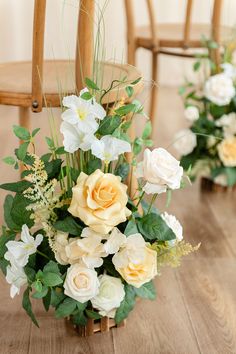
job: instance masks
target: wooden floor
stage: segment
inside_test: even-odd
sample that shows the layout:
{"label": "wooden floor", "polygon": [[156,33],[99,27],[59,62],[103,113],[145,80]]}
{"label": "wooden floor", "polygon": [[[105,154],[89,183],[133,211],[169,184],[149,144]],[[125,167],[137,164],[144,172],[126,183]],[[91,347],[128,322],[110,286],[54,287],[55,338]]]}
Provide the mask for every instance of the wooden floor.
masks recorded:
{"label": "wooden floor", "polygon": [[[214,193],[200,193],[198,184],[181,191],[176,191],[168,211],[174,213],[183,224],[185,238],[195,244],[201,241],[202,245],[197,254],[188,257],[177,270],[165,269],[162,276],[156,279],[156,284],[158,296],[155,301],[139,301],[128,319],[126,327],[113,330],[107,334],[98,334],[88,338],[79,338],[70,325],[62,320],[55,320],[51,313],[45,313],[39,304],[34,304],[41,328],[37,329],[30,321],[21,308],[21,297],[16,297],[13,301],[9,297],[9,288],[2,276],[0,278],[0,354],[6,354],[10,353],[19,354],[29,353],[34,354],[42,353],[49,354],[94,353],[115,354],[156,354],[160,353],[191,354],[199,353],[210,354],[218,354],[236,353],[236,194],[218,192]],[[182,106],[175,89],[162,88],[159,99],[158,122],[156,132],[156,145],[165,147],[169,146],[173,138],[173,133],[185,124],[182,112]],[[6,126],[0,130],[1,152],[2,156],[8,155],[14,146],[13,139],[9,137],[10,128]],[[16,121],[16,113],[14,109],[1,108],[0,115],[9,126]],[[11,169],[1,165],[0,174],[1,182],[15,178]],[[44,126],[42,115],[34,117],[34,126]],[[157,203],[160,208],[164,208],[165,202],[162,197]]]}

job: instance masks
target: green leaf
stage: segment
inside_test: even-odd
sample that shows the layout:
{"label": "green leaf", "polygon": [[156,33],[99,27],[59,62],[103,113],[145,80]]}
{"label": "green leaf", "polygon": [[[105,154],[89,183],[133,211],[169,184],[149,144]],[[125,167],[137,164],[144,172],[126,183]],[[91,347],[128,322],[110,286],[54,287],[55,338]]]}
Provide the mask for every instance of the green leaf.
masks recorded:
{"label": "green leaf", "polygon": [[102,163],[100,159],[96,158],[96,159],[88,161],[88,165],[87,170],[88,175],[92,174],[95,170],[100,169],[101,169],[102,165]]}
{"label": "green leaf", "polygon": [[9,183],[1,184],[0,187],[2,189],[14,192],[16,192],[20,193],[29,188],[32,184],[30,182],[22,180],[22,181],[11,183]]}
{"label": "green leaf", "polygon": [[72,314],[76,308],[77,304],[77,301],[71,298],[67,297],[58,307],[56,310],[55,314],[56,318],[59,318],[66,317]]}
{"label": "green leaf", "polygon": [[143,141],[142,138],[135,138],[134,144],[133,147],[133,152],[135,156],[136,156],[141,153],[143,145]]}
{"label": "green leaf", "polygon": [[172,230],[168,227],[166,223],[162,218],[161,216],[154,213],[150,213],[141,218],[139,218],[137,223],[139,231],[145,238],[147,240],[152,240],[167,241],[171,240],[176,239],[176,236]]}
{"label": "green leaf", "polygon": [[127,236],[138,233],[138,229],[134,218],[132,218],[128,223],[124,231],[124,234]]}
{"label": "green leaf", "polygon": [[144,139],[144,140],[150,137],[150,136],[152,132],[152,126],[150,121],[147,121],[144,128],[142,135],[142,139]]}
{"label": "green leaf", "polygon": [[132,112],[135,112],[136,106],[135,104],[129,104],[122,106],[115,110],[115,113],[120,116],[124,116]]}
{"label": "green leaf", "polygon": [[57,155],[62,155],[66,153],[66,151],[65,151],[63,146],[59,147],[55,150],[55,152]]}
{"label": "green leaf", "polygon": [[49,272],[44,272],[43,275],[43,282],[45,286],[47,286],[51,287],[59,285],[63,283],[61,276],[55,273]]}
{"label": "green leaf", "polygon": [[16,162],[14,157],[8,156],[2,159],[3,161],[4,162],[9,165],[14,165],[15,163]]}
{"label": "green leaf", "polygon": [[91,80],[92,79],[86,78],[85,79],[85,83],[88,89],[89,88],[93,90],[97,90],[98,92],[99,88],[96,83]]}
{"label": "green leaf", "polygon": [[147,147],[152,147],[154,143],[153,144],[153,140],[149,139],[145,139],[147,140],[144,140],[144,145]]}
{"label": "green leaf", "polygon": [[42,155],[40,159],[42,160],[40,161],[43,161],[45,163],[49,162],[50,158],[52,157],[52,153],[47,153],[43,155]]}
{"label": "green leaf", "polygon": [[48,311],[50,306],[51,300],[51,289],[48,289],[48,291],[46,295],[46,296],[43,297],[43,304],[46,311]]}
{"label": "green leaf", "polygon": [[49,137],[45,137],[45,139],[49,148],[51,149],[55,149],[54,141]]}
{"label": "green leaf", "polygon": [[13,127],[13,131],[14,133],[19,139],[27,141],[28,140],[30,140],[31,136],[29,132],[26,128],[20,126],[14,125]]}
{"label": "green leaf", "polygon": [[[48,289],[49,291],[48,287],[45,286],[44,288],[43,286],[41,291],[36,291],[32,296],[33,298],[38,299],[44,298],[48,293]],[[35,282],[38,283],[40,282]],[[33,287],[33,284],[32,285]]]}
{"label": "green leaf", "polygon": [[56,159],[49,162],[45,163],[45,169],[48,175],[48,179],[58,178],[61,168],[62,160],[60,159]]}
{"label": "green leaf", "polygon": [[89,100],[93,97],[90,92],[84,92],[80,97],[85,100]]}
{"label": "green leaf", "polygon": [[102,316],[97,312],[91,310],[87,310],[85,311],[87,316],[90,318],[97,320],[102,318]]}
{"label": "green leaf", "polygon": [[44,274],[46,272],[56,273],[55,274],[61,275],[59,268],[57,263],[51,260],[44,266],[43,270]]}
{"label": "green leaf", "polygon": [[227,182],[230,187],[235,185],[236,183],[236,168],[232,167],[226,167],[225,169],[225,173],[227,177]]}
{"label": "green leaf", "polygon": [[4,209],[4,219],[8,227],[13,230],[20,231],[20,229],[18,225],[14,223],[11,216],[11,212],[13,201],[14,199],[12,195],[7,195],[5,199],[3,207]]}
{"label": "green leaf", "polygon": [[[148,212],[150,204],[148,203],[143,199],[142,199],[141,203],[143,210],[145,214]],[[155,206],[156,205],[152,205],[151,210],[150,209],[151,213],[153,213],[158,215],[160,214],[158,210]]]}
{"label": "green leaf", "polygon": [[154,300],[156,297],[156,290],[154,285],[152,281],[149,282],[144,284],[139,288],[134,288],[134,290],[137,296],[145,299]]}
{"label": "green leaf", "polygon": [[123,301],[121,302],[120,306],[116,311],[115,318],[115,322],[118,324],[122,322],[125,318],[127,318],[130,312],[134,307],[136,294],[133,287],[129,285],[126,284],[125,287],[125,297]]}
{"label": "green leaf", "polygon": [[133,96],[134,92],[134,90],[132,86],[127,86],[125,89],[127,94],[129,98]]}
{"label": "green leaf", "polygon": [[84,313],[79,311],[79,312],[72,316],[72,318],[73,324],[74,324],[78,326],[85,326],[87,323],[87,318],[85,317]]}
{"label": "green leaf", "polygon": [[12,205],[11,212],[12,221],[21,227],[25,224],[30,228],[32,227],[34,223],[32,219],[30,219],[31,211],[27,211],[26,208],[30,203],[30,201],[25,198],[22,194],[17,193],[14,198]]}
{"label": "green leaf", "polygon": [[24,271],[26,275],[29,282],[31,283],[35,281],[36,274],[35,270],[31,267],[27,265],[27,266],[24,267]]}
{"label": "green leaf", "polygon": [[15,240],[16,234],[13,232],[10,233],[3,230],[3,233],[1,237],[0,235],[0,258],[3,258],[7,250],[6,245],[7,242],[10,241]]}
{"label": "green leaf", "polygon": [[14,151],[16,151],[16,155],[18,159],[18,160],[23,161],[25,159],[27,151],[29,144],[29,142],[25,142],[21,144],[19,148]]}
{"label": "green leaf", "polygon": [[34,129],[32,133],[32,137],[35,137],[36,135],[40,130],[40,128],[35,128],[37,129]]}
{"label": "green leaf", "polygon": [[130,169],[129,163],[125,162],[124,162],[120,164],[115,170],[114,174],[121,177],[121,180],[124,181],[127,177],[129,173],[129,169]]}
{"label": "green leaf", "polygon": [[38,323],[33,313],[32,308],[32,307],[29,296],[30,292],[30,288],[28,287],[25,291],[23,295],[22,305],[26,312],[29,316],[34,324],[38,327],[39,327]]}
{"label": "green leaf", "polygon": [[201,63],[202,62],[198,61],[194,63],[193,68],[193,69],[195,72],[199,70],[201,65]]}
{"label": "green leaf", "polygon": [[82,226],[80,226],[70,215],[63,220],[60,220],[55,223],[54,226],[57,230],[70,233],[71,235],[80,236],[80,235],[82,231]]}
{"label": "green leaf", "polygon": [[117,115],[113,116],[107,116],[103,119],[98,128],[97,133],[103,136],[106,135],[110,135],[120,126],[121,122],[121,117]]}
{"label": "green leaf", "polygon": [[57,288],[51,288],[51,306],[55,307],[59,307],[58,306],[65,298],[66,297],[62,290],[63,289]]}
{"label": "green leaf", "polygon": [[7,271],[7,267],[9,264],[9,263],[6,259],[2,258],[0,258],[0,268],[3,274],[6,276]]}
{"label": "green leaf", "polygon": [[141,77],[138,78],[132,82],[131,81],[131,85],[136,85],[139,81],[140,83]]}
{"label": "green leaf", "polygon": [[127,121],[124,121],[121,126],[121,129],[125,132],[129,129],[132,124],[132,120],[131,119]]}

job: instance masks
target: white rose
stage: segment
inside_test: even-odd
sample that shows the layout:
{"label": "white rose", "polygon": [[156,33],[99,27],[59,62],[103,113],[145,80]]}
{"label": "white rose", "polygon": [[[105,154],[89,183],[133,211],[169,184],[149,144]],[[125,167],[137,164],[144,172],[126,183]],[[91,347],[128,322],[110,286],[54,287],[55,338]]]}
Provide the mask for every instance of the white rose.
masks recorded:
{"label": "white rose", "polygon": [[167,187],[171,189],[179,189],[183,173],[183,169],[180,165],[180,162],[173,157],[172,155],[162,148],[157,148],[152,151],[145,149],[143,162],[139,163],[137,171],[137,177],[143,177],[146,183],[143,189],[147,194],[162,193],[167,191]]}
{"label": "white rose", "polygon": [[99,283],[96,270],[89,269],[79,264],[75,264],[70,266],[67,271],[67,275],[64,284],[64,289],[65,289],[64,293],[68,296],[82,303],[84,303],[89,300],[93,298],[98,294],[99,288]]}
{"label": "white rose", "polygon": [[224,137],[227,138],[233,137],[236,133],[236,113],[234,112],[232,112],[227,115],[224,115],[219,119],[215,123],[217,127],[223,127],[223,129]]}
{"label": "white rose", "polygon": [[218,74],[211,77],[206,81],[204,89],[204,93],[207,99],[208,99],[215,104],[219,106],[223,106],[229,104],[231,100],[235,95],[235,87],[234,87],[232,79],[223,73],[219,74]]}
{"label": "white rose", "polygon": [[55,234],[54,242],[55,252],[54,250],[55,256],[55,258],[59,264],[66,265],[70,263],[66,254],[65,248],[68,244],[68,233],[58,231],[56,235]]}
{"label": "white rose", "polygon": [[109,317],[114,319],[116,310],[119,307],[125,296],[124,286],[122,283],[121,279],[106,275],[100,275],[99,278],[100,285],[99,292],[97,296],[91,300],[93,307],[98,310],[100,315]]}
{"label": "white rose", "polygon": [[175,140],[174,145],[175,149],[182,155],[187,155],[191,153],[197,145],[197,141],[196,136],[190,129],[184,129],[180,131],[175,135]]}
{"label": "white rose", "polygon": [[162,219],[166,222],[167,226],[173,231],[176,236],[177,241],[181,241],[183,238],[183,229],[180,223],[176,218],[174,215],[171,215],[166,212],[162,213],[164,214],[161,214]]}
{"label": "white rose", "polygon": [[94,231],[89,228],[85,228],[88,229],[82,234],[87,236],[82,238],[71,238],[65,248],[66,255],[70,264],[79,263],[77,262],[83,263],[86,267],[91,268],[100,267],[103,263],[102,257],[106,257],[107,255],[104,248],[100,234],[96,234]]}
{"label": "white rose", "polygon": [[199,111],[197,107],[195,106],[189,106],[185,109],[184,114],[185,118],[192,122],[196,121],[199,117]]}
{"label": "white rose", "polygon": [[232,79],[233,80],[235,80],[236,78],[236,67],[233,65],[229,63],[224,63],[220,65],[223,70],[225,75]]}

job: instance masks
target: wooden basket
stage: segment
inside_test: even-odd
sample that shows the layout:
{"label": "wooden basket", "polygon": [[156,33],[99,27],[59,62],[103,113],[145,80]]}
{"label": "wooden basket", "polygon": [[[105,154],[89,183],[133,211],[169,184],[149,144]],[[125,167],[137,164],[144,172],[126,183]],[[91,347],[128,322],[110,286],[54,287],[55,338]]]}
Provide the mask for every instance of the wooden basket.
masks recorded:
{"label": "wooden basket", "polygon": [[104,317],[99,320],[88,319],[87,324],[86,326],[80,326],[74,325],[74,327],[79,336],[83,337],[90,336],[96,333],[105,332],[109,332],[111,328],[120,327],[124,327],[126,323],[125,319],[124,321],[122,321],[118,326],[113,319],[106,317]]}
{"label": "wooden basket", "polygon": [[207,178],[203,177],[201,179],[201,190],[204,191],[224,192],[229,191],[236,190],[236,185],[232,187],[224,186],[215,183],[211,180]]}

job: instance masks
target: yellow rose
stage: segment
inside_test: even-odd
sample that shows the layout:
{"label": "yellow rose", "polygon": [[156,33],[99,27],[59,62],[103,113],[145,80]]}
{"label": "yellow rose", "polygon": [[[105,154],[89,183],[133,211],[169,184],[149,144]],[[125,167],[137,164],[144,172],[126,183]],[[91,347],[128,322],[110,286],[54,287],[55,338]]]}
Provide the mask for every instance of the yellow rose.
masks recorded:
{"label": "yellow rose", "polygon": [[113,256],[112,261],[116,269],[125,281],[129,284],[137,288],[148,282],[154,278],[157,274],[157,256],[156,252],[148,247],[143,238],[141,234],[135,234],[127,237],[127,243],[122,247],[121,247],[120,251]]}
{"label": "yellow rose", "polygon": [[236,137],[232,137],[222,141],[218,146],[218,150],[219,156],[224,166],[231,167],[235,167],[236,165]]}
{"label": "yellow rose", "polygon": [[125,221],[131,212],[126,206],[128,201],[127,190],[127,186],[121,183],[121,178],[112,174],[104,174],[99,170],[97,170],[89,176],[82,172],[78,178],[76,186],[72,188],[73,194],[71,204],[68,210],[74,216],[79,218],[93,230],[99,233],[106,234],[110,232],[113,227]]}

